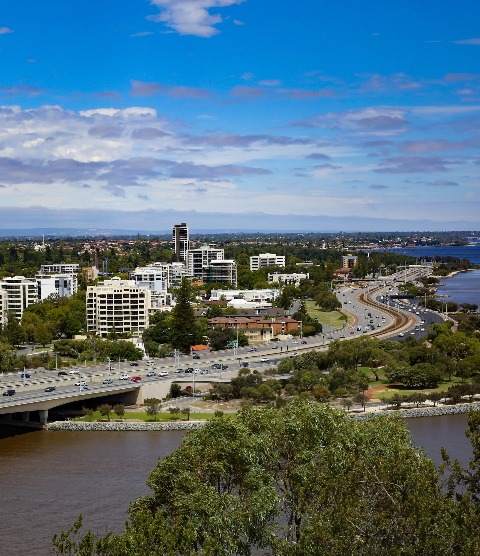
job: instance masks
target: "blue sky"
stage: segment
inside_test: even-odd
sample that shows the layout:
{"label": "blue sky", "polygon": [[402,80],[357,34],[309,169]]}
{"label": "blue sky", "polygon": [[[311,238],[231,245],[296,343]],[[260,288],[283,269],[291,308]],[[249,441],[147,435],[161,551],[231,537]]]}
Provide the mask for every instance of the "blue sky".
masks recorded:
{"label": "blue sky", "polygon": [[258,0],[42,0],[1,0],[0,15],[0,228],[57,227],[122,228],[149,231],[169,230],[175,222],[186,221],[194,229],[301,230],[478,230],[480,226],[480,3],[468,0],[379,1],[305,2]]}

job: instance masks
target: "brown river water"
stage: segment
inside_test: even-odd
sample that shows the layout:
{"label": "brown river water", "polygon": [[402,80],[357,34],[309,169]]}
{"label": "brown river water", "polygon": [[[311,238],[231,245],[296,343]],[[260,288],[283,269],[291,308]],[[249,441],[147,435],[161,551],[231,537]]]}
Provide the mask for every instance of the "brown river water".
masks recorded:
{"label": "brown river water", "polygon": [[[83,513],[85,526],[99,533],[109,530],[122,531],[129,502],[148,493],[147,478],[159,459],[165,457],[179,446],[184,435],[182,431],[160,432],[70,432],[36,431],[0,439],[0,556],[45,556],[51,554],[52,535],[70,527],[79,514]],[[472,453],[465,435],[467,416],[455,416],[413,419],[406,420],[415,443],[424,449],[436,462],[440,463],[440,447],[445,446],[451,455],[465,463]]]}

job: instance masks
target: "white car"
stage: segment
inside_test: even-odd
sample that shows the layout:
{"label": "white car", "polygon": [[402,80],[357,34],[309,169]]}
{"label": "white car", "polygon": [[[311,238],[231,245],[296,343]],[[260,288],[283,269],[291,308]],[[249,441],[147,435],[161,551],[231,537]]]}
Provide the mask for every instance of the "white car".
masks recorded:
{"label": "white car", "polygon": [[75,386],[83,387],[87,387],[87,383],[84,381],[79,381],[75,383]]}
{"label": "white car", "polygon": [[127,374],[122,374],[119,379],[122,380],[130,380],[130,376]]}
{"label": "white car", "polygon": [[270,360],[268,358],[264,357],[263,356],[260,360],[260,362],[265,363],[269,362]]}
{"label": "white car", "polygon": [[146,377],[153,377],[155,376],[155,372],[154,371],[150,371],[146,373]]}
{"label": "white car", "polygon": [[164,370],[159,372],[158,372],[157,376],[162,377],[168,376],[168,371]]}
{"label": "white car", "polygon": [[68,374],[71,375],[78,375],[81,373],[77,370],[75,369],[71,369],[73,370],[70,370]]}

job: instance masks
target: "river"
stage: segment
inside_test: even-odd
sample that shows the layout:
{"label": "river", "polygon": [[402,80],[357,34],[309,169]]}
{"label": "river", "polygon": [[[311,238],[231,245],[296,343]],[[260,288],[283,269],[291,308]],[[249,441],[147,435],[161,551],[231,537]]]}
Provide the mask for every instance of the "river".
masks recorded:
{"label": "river", "polygon": [[[149,492],[145,482],[159,458],[163,458],[179,446],[184,436],[184,432],[68,432],[36,431],[0,439],[0,485],[3,511],[0,523],[1,553],[10,556],[45,556],[50,554],[52,535],[70,527],[79,514],[83,513],[85,525],[98,533],[103,533],[108,529],[120,531],[123,527],[129,502]],[[436,463],[440,463],[440,447],[446,446],[450,454],[466,464],[472,451],[465,435],[466,415],[442,417],[411,419],[405,420],[415,443],[426,451]]]}

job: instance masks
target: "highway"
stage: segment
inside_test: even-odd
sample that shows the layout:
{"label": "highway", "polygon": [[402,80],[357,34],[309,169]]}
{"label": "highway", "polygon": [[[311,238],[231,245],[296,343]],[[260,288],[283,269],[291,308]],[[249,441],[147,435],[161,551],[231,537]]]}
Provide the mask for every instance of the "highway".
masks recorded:
{"label": "highway", "polygon": [[[0,396],[0,406],[7,406],[24,401],[55,399],[81,395],[91,397],[94,393],[98,395],[160,381],[169,381],[183,379],[193,380],[193,372],[185,373],[186,369],[196,369],[195,380],[203,380],[207,378],[220,379],[225,376],[225,371],[238,371],[241,365],[248,363],[249,369],[262,371],[275,365],[283,359],[313,349],[325,350],[331,341],[366,336],[399,340],[412,336],[419,338],[425,337],[427,324],[442,322],[442,317],[436,313],[424,310],[414,304],[397,301],[393,303],[387,296],[399,293],[394,279],[413,280],[428,270],[414,270],[380,280],[365,287],[346,285],[337,289],[337,295],[342,304],[342,310],[350,315],[352,323],[339,329],[327,329],[321,334],[306,338],[292,338],[255,347],[239,348],[236,354],[233,349],[202,354],[198,360],[189,355],[138,362],[119,362],[109,365],[104,363],[91,367],[77,367],[78,374],[58,375],[58,370],[25,370],[30,378],[22,378],[22,372],[0,375],[0,390],[15,389],[15,396]],[[228,365],[228,370],[212,369],[213,364]],[[140,376],[140,381],[135,383],[130,380],[135,376]],[[52,392],[44,392],[46,387],[55,387]],[[103,384],[104,379],[110,379],[112,384]],[[121,375],[129,375],[125,380],[121,380]],[[69,373],[72,369],[58,369]],[[157,376],[160,371],[166,376]],[[85,382],[85,386],[75,384]]]}

